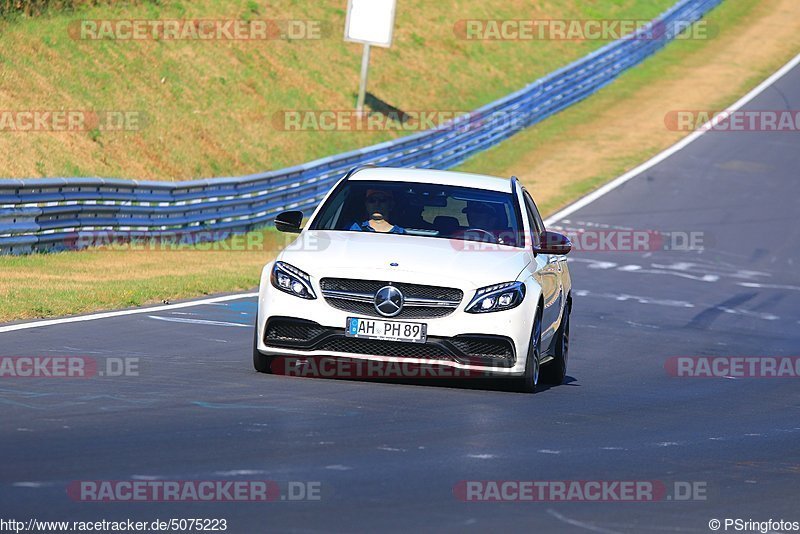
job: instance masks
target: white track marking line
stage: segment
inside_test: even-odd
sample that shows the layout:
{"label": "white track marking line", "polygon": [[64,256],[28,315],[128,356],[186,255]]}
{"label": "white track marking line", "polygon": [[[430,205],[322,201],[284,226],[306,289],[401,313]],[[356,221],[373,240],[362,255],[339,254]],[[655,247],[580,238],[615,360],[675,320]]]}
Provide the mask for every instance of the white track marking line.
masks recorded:
{"label": "white track marking line", "polygon": [[[716,119],[711,119],[698,130],[683,139],[671,147],[644,163],[601,187],[551,216],[544,221],[546,226],[552,225],[591,203],[635,177],[660,163],[681,150],[709,131],[708,127],[715,123]],[[800,63],[800,53],[788,63],[735,103],[726,109],[723,113],[736,111],[748,103],[763,92]]]}
{"label": "white track marking line", "polygon": [[552,509],[547,509],[548,514],[565,523],[576,527],[595,532],[606,534],[621,534],[619,532],[600,527],[592,524],[571,519],[559,513]]}
{"label": "white track marking line", "polygon": [[61,324],[80,322],[123,316],[164,311],[203,305],[243,299],[257,296],[259,293],[244,293],[242,294],[230,295],[161,306],[134,309],[100,313],[82,316],[70,317],[26,323],[15,324],[4,326],[0,326],[0,333],[29,329]]}
{"label": "white track marking line", "polygon": [[154,315],[148,315],[149,318],[162,321],[170,322],[174,322],[186,324],[192,324],[213,326],[236,327],[241,327],[252,328],[253,324],[246,324],[229,322],[206,320],[184,318],[156,316]]}
{"label": "white track marking line", "polygon": [[[670,148],[646,162],[603,186],[553,215],[544,220],[546,226],[553,224],[591,203],[633,178],[683,149],[708,131],[703,129],[712,123],[714,119]],[[118,311],[94,314],[84,316],[63,318],[4,326],[0,326],[0,333],[61,324],[94,320],[122,316],[176,309],[257,296],[256,292],[237,295],[233,295],[150,308]],[[800,63],[800,53],[797,56],[741,99],[724,111],[728,112],[736,111],[756,97]]]}

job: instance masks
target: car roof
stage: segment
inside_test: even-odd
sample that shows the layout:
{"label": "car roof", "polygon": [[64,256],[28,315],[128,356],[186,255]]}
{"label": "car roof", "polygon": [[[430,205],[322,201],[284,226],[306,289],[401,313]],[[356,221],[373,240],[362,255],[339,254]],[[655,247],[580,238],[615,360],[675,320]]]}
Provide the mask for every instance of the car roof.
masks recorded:
{"label": "car roof", "polygon": [[422,183],[436,185],[457,186],[503,192],[511,192],[511,183],[510,179],[470,173],[425,169],[381,167],[365,167],[354,172],[348,179],[355,181],[365,181],[369,180],[382,181]]}

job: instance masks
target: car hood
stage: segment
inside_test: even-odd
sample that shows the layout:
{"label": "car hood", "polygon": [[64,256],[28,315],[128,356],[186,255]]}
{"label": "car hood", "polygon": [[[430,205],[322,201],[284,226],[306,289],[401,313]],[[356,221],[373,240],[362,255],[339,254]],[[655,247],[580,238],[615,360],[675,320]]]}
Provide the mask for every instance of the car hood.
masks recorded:
{"label": "car hood", "polygon": [[276,258],[293,265],[317,279],[324,277],[336,277],[394,281],[474,288],[514,280],[532,258],[525,249],[448,239],[403,235],[359,232],[306,230]]}

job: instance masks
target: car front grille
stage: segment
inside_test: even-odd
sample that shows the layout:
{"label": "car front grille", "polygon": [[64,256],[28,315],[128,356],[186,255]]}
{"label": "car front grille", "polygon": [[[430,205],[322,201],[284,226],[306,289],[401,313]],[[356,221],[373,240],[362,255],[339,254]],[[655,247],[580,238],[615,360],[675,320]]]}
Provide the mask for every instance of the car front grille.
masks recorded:
{"label": "car front grille", "polygon": [[[425,319],[443,317],[452,314],[456,307],[450,307],[404,306],[403,310],[396,316],[392,317],[391,320],[402,319]],[[326,296],[325,299],[328,304],[337,309],[362,316],[379,317],[386,319],[378,314],[373,304],[370,303]]]}
{"label": "car front grille", "polygon": [[265,329],[264,342],[269,345],[276,344],[307,343],[327,333],[328,329],[314,322],[284,317],[273,317],[268,322]]}
{"label": "car front grille", "polygon": [[468,357],[483,360],[495,360],[499,362],[505,362],[513,360],[514,356],[514,350],[512,344],[506,339],[495,336],[483,338],[475,336],[451,338],[452,345],[460,352]]}
{"label": "car front grille", "polygon": [[420,319],[446,317],[454,312],[463,298],[463,293],[460,289],[425,285],[380,281],[334,278],[323,278],[320,282],[323,296],[328,304],[337,309],[355,314],[372,317],[383,317],[378,313],[373,304],[375,295],[383,286],[391,285],[400,290],[403,294],[405,301],[402,311],[391,319]]}
{"label": "car front grille", "polygon": [[320,284],[323,291],[330,290],[360,293],[371,293],[373,296],[378,290],[387,285],[392,285],[398,288],[403,293],[406,298],[422,298],[447,301],[460,301],[463,297],[463,293],[460,289],[416,284],[388,282],[389,281],[378,281],[351,279],[332,278],[323,278]]}

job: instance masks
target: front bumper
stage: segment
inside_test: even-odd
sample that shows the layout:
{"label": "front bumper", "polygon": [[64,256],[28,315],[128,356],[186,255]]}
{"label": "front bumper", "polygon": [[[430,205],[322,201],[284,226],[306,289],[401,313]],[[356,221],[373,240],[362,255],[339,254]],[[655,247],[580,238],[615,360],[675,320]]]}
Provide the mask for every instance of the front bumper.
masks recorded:
{"label": "front bumper", "polygon": [[304,354],[346,354],[350,357],[381,357],[419,360],[437,364],[447,362],[468,365],[487,367],[512,368],[517,361],[513,341],[508,337],[493,335],[461,335],[453,337],[428,336],[426,343],[411,343],[354,338],[345,336],[345,328],[325,327],[315,322],[291,317],[273,316],[267,320],[261,340],[269,351],[276,350],[283,355],[287,349]]}

